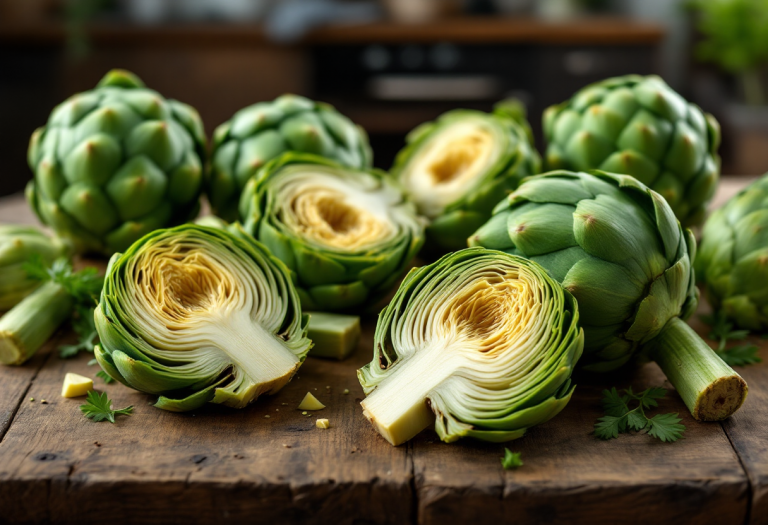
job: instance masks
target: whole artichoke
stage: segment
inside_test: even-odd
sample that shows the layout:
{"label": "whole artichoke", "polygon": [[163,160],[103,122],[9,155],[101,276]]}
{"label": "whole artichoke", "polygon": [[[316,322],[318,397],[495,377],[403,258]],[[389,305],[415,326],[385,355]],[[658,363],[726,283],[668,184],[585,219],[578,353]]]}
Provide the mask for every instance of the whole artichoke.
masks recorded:
{"label": "whole artichoke", "polygon": [[244,228],[266,246],[294,272],[303,307],[308,310],[331,311],[346,310],[375,302],[389,291],[423,243],[423,225],[413,206],[385,173],[374,170],[360,170],[349,168],[315,155],[287,153],[266,165],[245,187],[239,210],[245,219]]}
{"label": "whole artichoke", "polygon": [[213,139],[212,165],[207,184],[207,193],[215,214],[229,221],[237,219],[240,196],[245,186],[261,167],[271,160],[288,151],[309,153],[319,155],[353,168],[366,168],[372,165],[372,153],[366,132],[328,104],[317,102],[295,95],[283,95],[270,102],[260,102],[240,110],[227,122],[219,126],[214,132]]}
{"label": "whole artichoke", "polygon": [[526,257],[539,263],[577,299],[585,337],[583,366],[591,371],[611,371],[626,363],[638,350],[645,349],[660,365],[696,418],[707,420],[722,420],[740,407],[746,395],[746,383],[711,350],[683,321],[696,309],[698,298],[692,265],[695,254],[695,241],[689,230],[683,230],[666,201],[661,196],[630,176],[597,172],[593,174],[556,171],[528,179],[511,195],[498,204],[491,220],[469,239],[469,243]]}
{"label": "whole artichoke", "polygon": [[94,351],[96,359],[107,374],[129,387],[160,396],[155,406],[169,411],[188,411],[210,402],[241,409],[262,394],[275,393],[288,383],[303,361],[312,344],[306,336],[308,319],[302,312],[298,297],[286,267],[271,255],[265,247],[235,227],[230,231],[187,224],[172,229],[158,230],[142,238],[122,254],[115,254],[110,261],[100,300],[95,312],[95,321],[100,341]]}
{"label": "whole artichoke", "polygon": [[548,145],[545,157],[546,170],[563,169],[583,170],[596,169],[631,175],[664,197],[684,227],[703,223],[707,204],[713,195],[719,179],[720,161],[717,151],[720,141],[719,125],[712,115],[703,113],[699,107],[686,101],[658,77],[630,75],[608,79],[585,87],[568,101],[548,108],[543,116],[544,132]]}
{"label": "whole artichoke", "polygon": [[364,414],[392,445],[402,444],[433,423],[442,441],[451,442],[465,436],[493,442],[507,441],[521,437],[527,429],[551,419],[566,406],[574,390],[570,376],[582,352],[584,335],[579,326],[579,311],[575,300],[537,264],[523,258],[480,248],[469,248],[446,255],[433,264],[412,270],[404,280],[390,304],[380,314],[375,334],[373,360],[357,372],[367,396],[362,402]]}
{"label": "whole artichoke", "polygon": [[196,111],[188,105],[164,98],[158,93],[146,88],[139,78],[127,71],[113,70],[104,77],[94,90],[74,95],[53,110],[46,125],[32,133],[27,159],[35,177],[27,187],[28,201],[42,222],[50,226],[79,252],[100,252],[107,255],[127,249],[133,242],[152,230],[185,222],[198,214],[205,156],[205,138],[202,123]]}
{"label": "whole artichoke", "polygon": [[751,330],[768,330],[768,174],[742,191],[710,216],[703,229],[701,245],[695,265],[700,282],[704,284],[707,296],[715,310],[721,312],[740,327]]}
{"label": "whole artichoke", "polygon": [[59,238],[49,236],[35,227],[15,225],[0,225],[0,311],[9,310],[42,284],[40,280],[31,278],[25,269],[25,265],[32,258],[36,256],[40,257],[45,265],[51,265],[58,257],[65,257],[69,254],[67,247]]}
{"label": "whole artichoke", "polygon": [[540,157],[532,145],[524,113],[520,113],[520,121],[513,117],[513,110],[521,112],[522,108],[505,101],[492,113],[461,109],[445,113],[435,121],[422,124],[408,134],[406,147],[400,151],[390,173],[399,179],[408,196],[416,203],[418,211],[430,221],[427,231],[427,242],[434,251],[443,252],[466,247],[466,238],[490,218],[493,207],[504,194],[514,189],[523,178],[540,172]]}

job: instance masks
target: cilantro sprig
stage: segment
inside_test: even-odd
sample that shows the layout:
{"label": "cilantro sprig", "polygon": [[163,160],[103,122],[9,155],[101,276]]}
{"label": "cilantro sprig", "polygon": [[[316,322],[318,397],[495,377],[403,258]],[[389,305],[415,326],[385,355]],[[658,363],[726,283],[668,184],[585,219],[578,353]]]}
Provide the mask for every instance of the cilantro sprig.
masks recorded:
{"label": "cilantro sprig", "polygon": [[129,406],[125,408],[116,410],[112,410],[112,402],[108,397],[107,392],[100,394],[93,390],[88,392],[86,404],[80,406],[80,410],[82,411],[86,418],[92,419],[97,422],[106,420],[114,424],[116,415],[131,415],[134,406]]}
{"label": "cilantro sprig", "polygon": [[500,458],[502,466],[505,470],[509,470],[518,468],[524,465],[523,461],[521,459],[521,452],[512,452],[507,448],[505,448],[504,457]]}
{"label": "cilantro sprig", "polygon": [[700,320],[711,327],[707,338],[718,342],[718,348],[715,350],[724,362],[730,366],[744,366],[759,363],[763,360],[757,354],[758,350],[758,346],[748,343],[735,345],[728,348],[728,341],[743,341],[749,334],[749,330],[744,330],[734,329],[734,324],[728,321],[723,311],[713,315],[701,315]]}
{"label": "cilantro sprig", "polygon": [[[599,438],[605,440],[617,438],[620,433],[627,433],[631,431],[643,432],[664,442],[673,442],[678,440],[686,429],[677,413],[658,414],[652,417],[646,416],[646,410],[658,407],[658,401],[666,396],[665,388],[650,388],[639,393],[634,393],[631,388],[619,391],[614,387],[603,391],[602,405],[606,415],[598,419],[594,427],[594,435]],[[636,404],[635,408],[630,408],[630,404]]]}

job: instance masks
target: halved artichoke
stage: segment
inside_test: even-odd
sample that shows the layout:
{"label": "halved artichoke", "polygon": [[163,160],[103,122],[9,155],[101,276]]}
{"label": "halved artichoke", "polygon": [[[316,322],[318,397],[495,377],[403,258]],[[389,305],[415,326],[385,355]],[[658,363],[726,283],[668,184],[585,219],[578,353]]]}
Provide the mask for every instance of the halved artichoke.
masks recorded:
{"label": "halved artichoke", "polygon": [[465,436],[496,442],[511,440],[522,436],[529,427],[542,423],[553,417],[565,407],[574,389],[569,377],[583,349],[583,332],[578,326],[579,313],[575,300],[536,263],[520,257],[481,248],[469,248],[445,256],[431,265],[412,270],[404,280],[392,301],[380,315],[375,334],[373,361],[358,371],[359,380],[368,396],[362,403],[364,413],[381,435],[394,445],[403,444],[433,422],[442,441],[451,442]]}
{"label": "halved artichoke", "polygon": [[[445,113],[435,121],[423,124],[410,132],[406,139],[407,145],[398,155],[391,172],[401,183],[408,196],[416,203],[419,213],[431,220],[427,232],[428,243],[436,252],[466,248],[466,238],[490,218],[493,207],[504,194],[514,189],[524,177],[539,173],[541,162],[538,154],[531,144],[526,123],[516,121],[508,107],[512,104],[507,102],[499,105],[494,113],[460,109]],[[518,117],[524,120],[524,112]]]}
{"label": "halved artichoke", "polygon": [[303,307],[308,310],[329,311],[345,310],[374,302],[389,291],[423,243],[423,225],[413,206],[385,173],[374,170],[355,170],[314,155],[288,153],[269,163],[245,187],[239,209],[245,220],[244,228],[266,246],[294,272]]}
{"label": "halved artichoke", "polygon": [[95,349],[96,360],[110,376],[128,386],[160,397],[155,406],[172,411],[191,410],[211,401],[240,409],[264,393],[275,393],[289,381],[304,359],[312,343],[306,336],[308,317],[302,314],[299,299],[285,266],[269,254],[268,250],[242,231],[238,233],[193,225],[185,225],[172,229],[158,230],[140,239],[123,254],[115,254],[110,261],[101,299],[94,315],[101,344]]}
{"label": "halved artichoke", "polygon": [[50,265],[56,258],[68,255],[68,248],[60,239],[47,235],[37,228],[31,226],[11,225],[0,225],[0,311],[7,310],[13,307],[34,290],[40,286],[41,280],[30,278],[23,265],[35,256],[40,256],[45,264]]}

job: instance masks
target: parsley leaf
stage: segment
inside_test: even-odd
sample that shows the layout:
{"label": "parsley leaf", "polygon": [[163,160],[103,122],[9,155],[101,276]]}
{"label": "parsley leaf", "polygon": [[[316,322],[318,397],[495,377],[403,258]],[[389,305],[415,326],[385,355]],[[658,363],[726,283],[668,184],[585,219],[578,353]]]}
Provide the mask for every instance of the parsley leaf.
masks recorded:
{"label": "parsley leaf", "polygon": [[677,417],[679,413],[668,413],[664,414],[660,414],[648,419],[648,435],[656,438],[664,442],[673,442],[679,439],[682,435],[686,428],[681,422],[681,418]]}
{"label": "parsley leaf", "polygon": [[502,466],[505,470],[515,469],[525,465],[521,459],[521,452],[517,452],[513,453],[507,447],[505,449],[504,457],[500,458]]}
{"label": "parsley leaf", "polygon": [[131,415],[134,406],[129,406],[123,409],[115,410],[111,408],[112,401],[108,398],[107,393],[100,394],[93,390],[88,392],[87,397],[87,403],[79,407],[87,419],[88,418],[96,422],[107,420],[112,423],[115,423],[115,415],[121,414],[124,415]]}
{"label": "parsley leaf", "polygon": [[757,355],[758,347],[751,344],[741,344],[718,352],[718,354],[727,365],[734,366],[745,366],[762,362],[762,359]]}
{"label": "parsley leaf", "polygon": [[[598,419],[594,426],[594,435],[602,440],[616,439],[619,434],[634,431],[643,432],[664,442],[672,442],[682,437],[685,428],[677,414],[660,414],[650,418],[646,416],[645,410],[659,406],[657,401],[665,397],[667,391],[663,388],[651,388],[636,394],[630,388],[623,390],[623,394],[614,387],[610,390],[603,390],[602,404],[606,415]],[[630,409],[630,403],[638,405]]]}
{"label": "parsley leaf", "polygon": [[96,373],[96,376],[102,379],[106,384],[110,384],[114,382],[115,382],[115,380],[105,372],[103,370]]}
{"label": "parsley leaf", "polygon": [[758,349],[755,345],[747,344],[737,345],[727,349],[727,341],[738,340],[744,340],[749,334],[749,330],[734,330],[734,323],[728,322],[724,312],[719,312],[715,315],[704,315],[700,316],[701,320],[710,326],[711,330],[708,337],[713,340],[719,341],[716,351],[723,361],[730,366],[744,366],[761,362],[762,360],[757,354]]}

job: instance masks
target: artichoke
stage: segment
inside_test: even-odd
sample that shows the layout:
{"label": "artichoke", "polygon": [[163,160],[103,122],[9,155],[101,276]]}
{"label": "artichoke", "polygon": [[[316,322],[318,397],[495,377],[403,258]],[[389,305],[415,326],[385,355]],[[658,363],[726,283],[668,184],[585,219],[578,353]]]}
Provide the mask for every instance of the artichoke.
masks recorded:
{"label": "artichoke", "polygon": [[261,102],[247,107],[235,113],[231,120],[219,126],[214,132],[213,139],[212,165],[207,184],[207,194],[215,214],[231,222],[238,218],[238,205],[241,193],[249,180],[269,161],[288,151],[316,154],[336,161],[346,166],[362,169],[372,166],[372,153],[366,132],[328,104],[317,102],[295,95],[283,95],[271,102]]}
{"label": "artichoke", "polygon": [[155,406],[170,411],[192,410],[210,401],[241,409],[262,394],[277,392],[289,381],[304,359],[311,346],[307,333],[308,316],[302,314],[298,296],[285,266],[270,255],[265,247],[240,230],[236,233],[189,224],[153,232],[142,238],[122,254],[115,254],[110,261],[100,301],[95,312],[95,323],[101,343],[95,349],[95,357],[106,373],[129,387],[160,396]]}
{"label": "artichoke", "polygon": [[460,109],[443,114],[436,121],[423,124],[410,132],[406,138],[407,145],[397,156],[390,174],[399,179],[408,196],[416,203],[419,212],[431,222],[426,230],[429,247],[436,252],[466,248],[466,238],[489,219],[493,208],[501,196],[515,188],[524,177],[540,172],[540,157],[530,142],[529,128],[512,117],[511,102],[503,102],[494,113]]}
{"label": "artichoke", "polygon": [[497,205],[493,218],[469,239],[470,245],[501,250],[537,261],[578,300],[585,335],[584,368],[594,371],[611,371],[626,363],[641,349],[656,360],[681,395],[694,416],[702,420],[719,420],[729,416],[741,406],[746,395],[746,383],[729,367],[683,321],[696,309],[698,298],[692,267],[696,245],[690,230],[683,230],[666,201],[661,196],[630,176],[597,172],[593,174],[556,171],[528,179],[512,194]]}
{"label": "artichoke", "polygon": [[33,257],[40,257],[45,265],[50,265],[56,259],[68,255],[67,246],[56,237],[50,237],[35,227],[11,225],[0,225],[0,311],[12,308],[41,284],[40,280],[31,278],[23,266]]}
{"label": "artichoke", "polygon": [[46,125],[32,133],[27,159],[35,177],[27,187],[28,200],[41,221],[71,243],[78,252],[99,252],[107,255],[127,249],[132,243],[150,231],[184,222],[195,217],[199,209],[199,196],[202,191],[205,139],[202,123],[196,111],[188,105],[164,98],[156,92],[145,88],[140,79],[127,71],[113,70],[106,75],[94,90],[75,95],[54,109]]}
{"label": "artichoke", "polygon": [[742,328],[752,330],[768,330],[768,174],[757,181],[734,197],[724,206],[713,213],[704,226],[700,250],[695,265],[700,281],[705,287],[707,296],[714,308]]}
{"label": "artichoke", "polygon": [[288,153],[269,163],[245,185],[239,210],[245,219],[244,228],[266,246],[294,272],[302,305],[307,310],[330,311],[346,310],[375,302],[390,290],[423,243],[423,225],[413,207],[385,173],[374,170],[355,170],[315,155]]}
{"label": "artichoke", "polygon": [[584,334],[578,326],[579,314],[575,300],[537,264],[523,258],[492,250],[470,248],[446,255],[431,265],[411,270],[389,305],[381,312],[375,333],[373,361],[358,371],[359,380],[367,396],[362,402],[364,413],[381,435],[394,445],[403,443],[434,422],[435,429],[442,441],[451,442],[466,436],[494,442],[507,441],[521,437],[529,427],[545,422],[561,411],[568,402],[574,389],[570,379],[573,368],[582,353]]}
{"label": "artichoke", "polygon": [[544,132],[548,145],[545,157],[545,167],[549,170],[562,169],[583,170],[596,169],[631,175],[664,197],[683,226],[698,225],[703,221],[708,203],[714,194],[719,179],[720,161],[717,151],[720,141],[719,125],[712,115],[703,113],[699,107],[686,101],[658,77],[630,75],[608,79],[585,87],[569,101],[549,107],[544,114]]}

